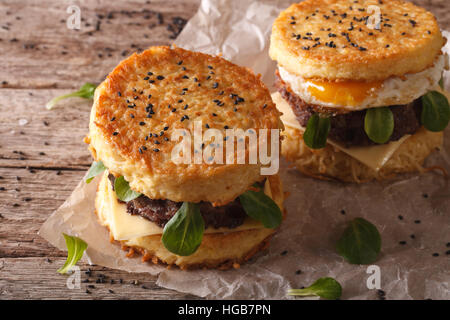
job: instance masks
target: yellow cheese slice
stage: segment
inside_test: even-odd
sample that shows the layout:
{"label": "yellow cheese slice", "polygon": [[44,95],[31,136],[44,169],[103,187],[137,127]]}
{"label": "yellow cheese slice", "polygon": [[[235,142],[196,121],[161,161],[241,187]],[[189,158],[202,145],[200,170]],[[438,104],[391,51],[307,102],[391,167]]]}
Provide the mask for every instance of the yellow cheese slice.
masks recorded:
{"label": "yellow cheese slice", "polygon": [[[404,135],[401,139],[385,144],[373,146],[347,148],[340,144],[328,138],[327,142],[343,152],[349,155],[369,167],[377,171],[383,167],[390,158],[401,145],[410,135]],[[285,125],[304,131],[306,129],[301,126],[296,117],[289,104],[282,98],[280,93],[277,92],[272,94],[272,98],[279,111],[283,113],[281,119]]]}
{"label": "yellow cheese slice", "polygon": [[[101,180],[99,187],[99,192],[104,192],[106,200],[100,203],[104,206],[104,210],[98,210],[103,212],[104,216],[103,215],[104,224],[109,226],[110,231],[116,240],[128,240],[139,237],[152,235],[163,234],[163,229],[154,223],[140,216],[135,215],[131,215],[127,212],[125,204],[118,201],[116,194],[112,188],[106,173],[105,173]],[[204,233],[223,233],[240,231],[245,230],[263,228],[263,226],[260,222],[247,216],[243,224],[233,229],[225,228],[220,228],[216,229],[212,227],[205,229]],[[266,179],[265,192],[267,194],[266,190],[270,191],[270,187],[268,179]]]}

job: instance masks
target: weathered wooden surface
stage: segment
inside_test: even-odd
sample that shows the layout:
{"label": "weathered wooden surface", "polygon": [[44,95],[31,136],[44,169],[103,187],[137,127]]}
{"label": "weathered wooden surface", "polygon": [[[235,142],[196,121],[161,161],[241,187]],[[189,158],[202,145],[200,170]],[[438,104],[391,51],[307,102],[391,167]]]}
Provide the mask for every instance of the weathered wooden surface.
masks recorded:
{"label": "weathered wooden surface", "polygon": [[[128,1],[88,0],[74,2],[81,8],[82,24],[79,32],[66,28],[66,8],[73,2],[53,0],[2,0],[0,4],[0,251],[0,299],[36,298],[43,299],[117,298],[122,299],[159,299],[196,298],[156,286],[154,278],[144,274],[135,274],[94,266],[90,275],[85,273],[90,267],[81,263],[81,278],[90,282],[81,284],[81,289],[70,290],[66,286],[66,277],[55,272],[64,262],[65,253],[54,248],[37,235],[37,231],[53,210],[62,204],[77,184],[90,164],[91,158],[82,140],[87,131],[90,103],[82,100],[72,100],[70,106],[48,112],[43,105],[52,97],[79,87],[84,81],[99,82],[122,59],[134,51],[156,44],[170,44],[182,26],[197,10],[199,0]],[[415,0],[434,13],[443,29],[450,29],[450,2],[446,0]],[[106,276],[104,283],[97,283],[100,273]]]}

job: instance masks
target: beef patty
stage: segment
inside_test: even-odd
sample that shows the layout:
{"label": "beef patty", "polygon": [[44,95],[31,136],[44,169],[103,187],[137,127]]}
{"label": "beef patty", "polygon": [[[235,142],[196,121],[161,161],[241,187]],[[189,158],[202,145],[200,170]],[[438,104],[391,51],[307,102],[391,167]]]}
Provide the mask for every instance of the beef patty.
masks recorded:
{"label": "beef patty", "polygon": [[[307,103],[294,93],[289,86],[282,80],[277,71],[277,79],[275,85],[282,96],[290,105],[295,115],[301,126],[306,127],[308,121],[311,116],[316,113],[328,114],[330,116],[331,126],[328,137],[348,147],[355,146],[363,146],[376,145],[376,143],[369,139],[364,129],[364,119],[366,110],[356,111],[345,113],[335,114],[331,113],[330,108],[325,108],[320,106]],[[394,118],[394,130],[388,142],[398,140],[407,134],[413,134],[421,127],[420,120],[420,115],[422,104],[420,98],[406,105],[389,106]]]}
{"label": "beef patty", "polygon": [[[155,223],[160,227],[164,227],[168,221],[172,218],[181,206],[182,202],[176,202],[169,200],[151,199],[144,195],[141,196],[133,200],[126,202],[127,212],[132,215],[138,215],[146,219]],[[232,229],[242,225],[247,215],[238,199],[237,199],[232,202],[224,206],[217,207],[213,207],[211,203],[203,202],[199,204],[200,209],[206,228],[210,226],[217,229],[217,228],[223,227]],[[114,185],[115,177],[110,173],[108,177],[114,189]]]}

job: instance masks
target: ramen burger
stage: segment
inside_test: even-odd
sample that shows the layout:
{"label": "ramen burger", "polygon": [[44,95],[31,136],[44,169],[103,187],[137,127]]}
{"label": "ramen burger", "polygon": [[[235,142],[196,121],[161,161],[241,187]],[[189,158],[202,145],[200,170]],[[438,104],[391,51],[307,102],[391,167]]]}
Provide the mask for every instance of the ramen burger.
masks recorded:
{"label": "ramen burger", "polygon": [[276,81],[277,92],[273,98],[278,108],[283,114],[282,119],[286,127],[281,153],[302,172],[318,178],[332,178],[352,182],[359,182],[390,177],[398,173],[421,171],[423,162],[431,152],[442,145],[443,132],[449,121],[450,110],[446,94],[439,85],[444,69],[448,68],[447,56],[441,50],[446,42],[432,13],[411,3],[397,0],[382,1],[324,0],[307,0],[298,4],[294,4],[280,14],[273,24],[270,47],[270,57],[277,62]]}
{"label": "ramen burger", "polygon": [[[258,136],[261,129],[269,129],[268,137],[274,130],[279,143],[280,116],[267,89],[257,76],[247,69],[231,63],[220,57],[174,48],[161,46],[150,48],[139,54],[134,54],[120,63],[96,89],[86,141],[95,160],[87,176],[87,183],[96,175],[100,175],[95,205],[99,223],[109,230],[111,241],[120,243],[130,253],[142,254],[142,259],[186,268],[195,267],[227,268],[236,267],[266,246],[282,220],[284,195],[278,175],[263,176],[261,169],[266,165],[260,162],[214,161],[205,156],[203,161],[176,161],[189,153],[193,156],[209,151],[213,155],[228,142],[230,129],[240,129]],[[177,152],[180,141],[192,135],[192,142]],[[197,144],[194,130],[197,125],[203,138]],[[214,135],[207,136],[208,130],[214,130]],[[249,148],[243,154],[248,156]]]}

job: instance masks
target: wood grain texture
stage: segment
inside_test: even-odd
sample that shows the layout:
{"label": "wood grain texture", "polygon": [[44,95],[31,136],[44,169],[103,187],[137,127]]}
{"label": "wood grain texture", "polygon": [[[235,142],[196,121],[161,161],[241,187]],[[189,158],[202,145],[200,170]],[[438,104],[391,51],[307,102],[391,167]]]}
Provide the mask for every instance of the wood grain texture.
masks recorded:
{"label": "wood grain texture", "polygon": [[197,297],[162,288],[156,285],[154,278],[142,273],[133,274],[118,270],[109,269],[98,266],[89,266],[82,263],[77,263],[80,267],[80,287],[71,289],[66,285],[69,275],[61,275],[54,272],[64,264],[65,258],[42,258],[0,258],[0,299],[119,299],[123,300],[138,299],[198,299]]}
{"label": "wood grain texture", "polygon": [[[89,279],[90,283],[82,283],[81,289],[70,290],[66,286],[66,277],[55,272],[64,262],[65,253],[53,247],[37,235],[37,231],[50,214],[61,205],[81,179],[91,162],[91,157],[82,140],[87,132],[90,102],[73,98],[64,108],[47,111],[44,106],[50,98],[73,90],[86,82],[100,82],[119,61],[133,52],[158,44],[170,44],[184,24],[197,10],[200,0],[167,0],[137,1],[80,0],[75,2],[81,9],[82,24],[79,32],[66,28],[67,2],[55,0],[2,0],[0,4],[0,91],[0,299],[175,299],[195,297],[160,288],[155,283],[155,278],[145,274],[135,274],[94,266],[90,276],[84,273],[90,267],[81,263],[82,280]],[[415,3],[423,6],[434,13],[443,29],[450,29],[450,2],[446,0],[416,0]],[[105,275],[105,283],[96,283],[100,273]],[[119,279],[123,279],[123,285],[118,284]],[[138,279],[139,284],[130,284]]]}

